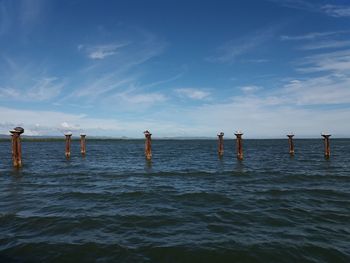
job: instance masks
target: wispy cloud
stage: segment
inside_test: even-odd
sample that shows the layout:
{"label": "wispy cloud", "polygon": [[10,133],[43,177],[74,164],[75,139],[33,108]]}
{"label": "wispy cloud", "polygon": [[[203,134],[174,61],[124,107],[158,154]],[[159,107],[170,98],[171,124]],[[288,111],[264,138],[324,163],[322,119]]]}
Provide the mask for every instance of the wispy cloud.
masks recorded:
{"label": "wispy cloud", "polygon": [[269,0],[271,1],[286,7],[303,10],[311,12],[315,12],[322,13],[329,16],[334,17],[349,17],[350,15],[350,6],[348,5],[344,5],[324,4],[316,1],[300,0]]}
{"label": "wispy cloud", "polygon": [[[146,62],[162,54],[166,45],[164,41],[152,34],[144,31],[135,30],[133,36],[133,40],[96,46],[87,44],[78,46],[78,50],[84,53],[92,59],[90,64],[85,68],[80,70],[77,75],[82,76],[79,84],[75,87],[73,92],[61,100],[67,100],[74,101],[78,98],[85,97],[85,101],[89,103],[98,101],[115,103],[110,100],[106,100],[106,96],[110,98],[119,95],[119,100],[125,92],[136,88],[140,94],[145,93],[144,89],[159,85],[163,83],[173,81],[181,76],[176,76],[167,80],[157,80],[151,83],[143,85],[140,80],[140,76],[145,74],[143,67]],[[135,70],[136,66],[139,69]]]}
{"label": "wispy cloud", "polygon": [[207,99],[211,94],[210,92],[203,90],[191,88],[178,88],[180,89],[176,89],[175,91],[179,96],[184,97],[195,100],[200,100]]}
{"label": "wispy cloud", "polygon": [[334,5],[329,4],[321,6],[321,10],[325,12],[328,15],[334,17],[350,17],[350,6],[340,5]]}
{"label": "wispy cloud", "polygon": [[322,76],[311,76],[308,74],[302,79],[294,79],[285,84],[280,91],[279,95],[284,98],[287,103],[293,103],[297,105],[330,105],[350,104],[350,49],[338,51],[318,54],[303,58],[297,68],[297,71],[303,73],[322,73]]}
{"label": "wispy cloud", "polygon": [[133,91],[132,90],[128,90],[128,91],[120,93],[114,94],[114,98],[120,99],[129,104],[137,105],[142,106],[150,106],[154,104],[159,102],[163,102],[167,100],[166,96],[160,93],[133,93]]}
{"label": "wispy cloud", "polygon": [[103,59],[110,56],[117,54],[118,50],[129,45],[131,43],[127,42],[122,42],[124,43],[117,43],[101,45],[91,46],[82,45],[82,44],[78,46],[78,50],[83,51],[85,52],[90,59]]}
{"label": "wispy cloud", "polygon": [[350,103],[350,89],[348,88],[350,84],[350,76],[330,75],[320,77],[308,78],[304,80],[293,80],[288,83],[284,86],[283,92],[283,96],[289,100],[289,103],[294,103],[297,105],[331,105],[346,104]]}
{"label": "wispy cloud", "polygon": [[291,41],[296,40],[294,41],[301,40],[311,40],[328,37],[331,36],[338,35],[346,33],[350,33],[350,31],[345,31],[337,31],[319,32],[313,32],[301,35],[292,36],[288,35],[284,35],[280,36],[280,39],[284,41],[291,40]]}
{"label": "wispy cloud", "polygon": [[328,72],[334,74],[347,74],[350,70],[350,49],[345,49],[347,50],[343,50],[325,53],[319,54],[314,55],[303,58],[297,68],[299,72],[307,73],[318,72],[323,72],[321,71]]}
{"label": "wispy cloud", "polygon": [[218,47],[216,51],[216,55],[211,56],[206,59],[211,62],[227,63],[231,63],[239,57],[243,55],[251,52],[268,41],[273,37],[280,27],[268,27],[268,28],[246,35],[246,36],[231,40]]}
{"label": "wispy cloud", "polygon": [[56,77],[45,77],[35,81],[33,86],[25,89],[21,89],[9,87],[0,87],[0,98],[7,99],[22,101],[46,101],[57,97],[60,93],[65,83],[59,81]]}
{"label": "wispy cloud", "polygon": [[350,40],[331,40],[329,41],[324,41],[307,44],[301,47],[302,50],[309,50],[326,49],[336,48],[349,47],[350,45]]}
{"label": "wispy cloud", "polygon": [[43,0],[27,0],[23,1],[24,0],[20,1],[20,5],[19,10],[20,14],[19,18],[22,26],[28,27],[29,26],[34,25],[39,21],[46,4],[47,4],[47,1]]}
{"label": "wispy cloud", "polygon": [[244,59],[243,62],[252,63],[265,63],[271,61],[268,59]]}
{"label": "wispy cloud", "polygon": [[4,35],[9,29],[11,24],[11,20],[9,12],[9,7],[7,6],[5,1],[1,1],[0,4],[0,36]]}

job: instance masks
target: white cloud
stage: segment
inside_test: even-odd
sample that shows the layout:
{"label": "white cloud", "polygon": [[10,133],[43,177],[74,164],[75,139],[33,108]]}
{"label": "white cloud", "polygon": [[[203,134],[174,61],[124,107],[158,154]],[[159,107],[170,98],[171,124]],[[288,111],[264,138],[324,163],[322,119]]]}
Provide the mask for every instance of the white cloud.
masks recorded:
{"label": "white cloud", "polygon": [[200,100],[207,99],[211,94],[210,92],[202,90],[191,88],[179,88],[181,89],[176,89],[175,92],[179,95],[183,97],[185,97],[196,100]]}
{"label": "white cloud", "polygon": [[251,85],[247,86],[243,86],[239,88],[245,93],[253,93],[262,89],[262,87],[254,85]]}

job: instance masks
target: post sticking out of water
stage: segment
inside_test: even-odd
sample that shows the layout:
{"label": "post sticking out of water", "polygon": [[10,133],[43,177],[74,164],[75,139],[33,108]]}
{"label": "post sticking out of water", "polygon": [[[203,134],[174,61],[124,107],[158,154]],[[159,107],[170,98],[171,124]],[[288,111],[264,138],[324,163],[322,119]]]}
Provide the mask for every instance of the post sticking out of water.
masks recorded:
{"label": "post sticking out of water", "polygon": [[21,144],[21,140],[20,136],[24,131],[25,130],[21,127],[17,127],[10,131],[12,138],[12,152],[13,166],[17,168],[23,167],[22,166],[22,157]]}
{"label": "post sticking out of water", "polygon": [[65,139],[65,155],[67,159],[69,159],[71,154],[70,150],[71,146],[71,140],[72,132],[67,132],[64,134],[66,138]]}
{"label": "post sticking out of water", "polygon": [[294,135],[295,134],[291,133],[287,135],[289,142],[289,153],[292,157],[294,154],[294,144],[293,139]]}
{"label": "post sticking out of water", "polygon": [[237,159],[239,160],[243,160],[243,152],[242,137],[243,133],[240,131],[238,131],[235,133],[236,137],[236,141],[237,155]]}
{"label": "post sticking out of water", "polygon": [[84,157],[86,153],[86,138],[85,140],[86,134],[80,134],[80,139],[81,153]]}
{"label": "post sticking out of water", "polygon": [[324,149],[325,153],[324,154],[326,159],[327,157],[327,160],[330,156],[330,146],[329,137],[332,135],[327,133],[322,133],[321,136],[324,137]]}
{"label": "post sticking out of water", "polygon": [[221,133],[217,134],[218,138],[218,151],[219,157],[222,157],[224,153],[223,138],[224,134],[223,132],[219,132]]}
{"label": "post sticking out of water", "polygon": [[151,141],[151,135],[152,135],[147,129],[144,133],[146,141],[145,142],[145,155],[147,160],[151,160],[152,156]]}

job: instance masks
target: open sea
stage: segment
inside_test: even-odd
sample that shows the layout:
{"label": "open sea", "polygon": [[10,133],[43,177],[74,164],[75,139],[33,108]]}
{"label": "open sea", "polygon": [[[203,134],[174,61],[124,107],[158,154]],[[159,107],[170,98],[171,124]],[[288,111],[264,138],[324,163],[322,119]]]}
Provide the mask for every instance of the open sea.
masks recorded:
{"label": "open sea", "polygon": [[216,140],[152,140],[153,158],[151,162],[144,160],[144,140],[91,140],[87,139],[87,154],[84,159],[80,154],[79,141],[72,141],[72,158],[66,161],[64,154],[65,141],[22,141],[24,167],[19,170],[12,169],[10,139],[0,141],[0,262],[197,262],[350,262],[350,139],[331,139],[331,158],[326,160],[323,155],[323,139],[295,140],[295,155],[292,159],[288,153],[288,140],[243,140],[244,158],[242,162],[236,160],[235,140],[224,140],[225,156],[218,159]]}

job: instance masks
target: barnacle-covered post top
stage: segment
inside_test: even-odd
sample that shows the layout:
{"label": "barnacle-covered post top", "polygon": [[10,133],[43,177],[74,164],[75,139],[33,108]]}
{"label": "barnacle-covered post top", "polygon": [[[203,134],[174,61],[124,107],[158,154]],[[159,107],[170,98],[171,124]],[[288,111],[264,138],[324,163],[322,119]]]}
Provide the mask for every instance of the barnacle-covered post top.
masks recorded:
{"label": "barnacle-covered post top", "polygon": [[330,156],[330,142],[329,138],[331,135],[330,133],[326,132],[322,132],[321,135],[324,139],[324,152],[325,150],[324,154],[325,158],[329,158]]}
{"label": "barnacle-covered post top", "polygon": [[235,135],[238,136],[242,136],[243,134],[243,132],[239,130],[235,132]]}
{"label": "barnacle-covered post top", "polygon": [[293,140],[294,134],[291,132],[287,134],[288,139],[289,143],[289,151],[290,155],[294,155],[294,144]]}
{"label": "barnacle-covered post top", "polygon": [[20,135],[20,134],[24,133],[24,129],[21,127],[16,127],[12,130],[10,130],[10,133],[15,134],[15,133]]}
{"label": "barnacle-covered post top", "polygon": [[321,135],[322,136],[325,138],[329,137],[332,135],[330,133],[326,132],[322,132]]}
{"label": "barnacle-covered post top", "polygon": [[21,127],[16,127],[8,132],[12,133],[11,134],[12,140],[12,145],[11,143],[12,148],[12,152],[13,166],[17,168],[23,167],[22,166],[22,159],[21,140],[20,136],[23,132],[24,134],[24,129]]}
{"label": "barnacle-covered post top", "polygon": [[145,132],[144,130],[145,140],[146,138],[145,145],[145,156],[147,160],[151,160],[152,156],[151,141],[151,135],[152,135],[147,129]]}
{"label": "barnacle-covered post top", "polygon": [[224,134],[225,133],[221,132],[217,134],[218,138],[218,151],[219,157],[222,157],[224,153],[223,138]]}
{"label": "barnacle-covered post top", "polygon": [[235,132],[236,138],[237,157],[238,160],[243,160],[243,151],[242,138],[243,132],[239,130]]}
{"label": "barnacle-covered post top", "polygon": [[152,134],[147,130],[145,131],[144,132],[145,136],[148,137],[146,136],[151,136]]}

